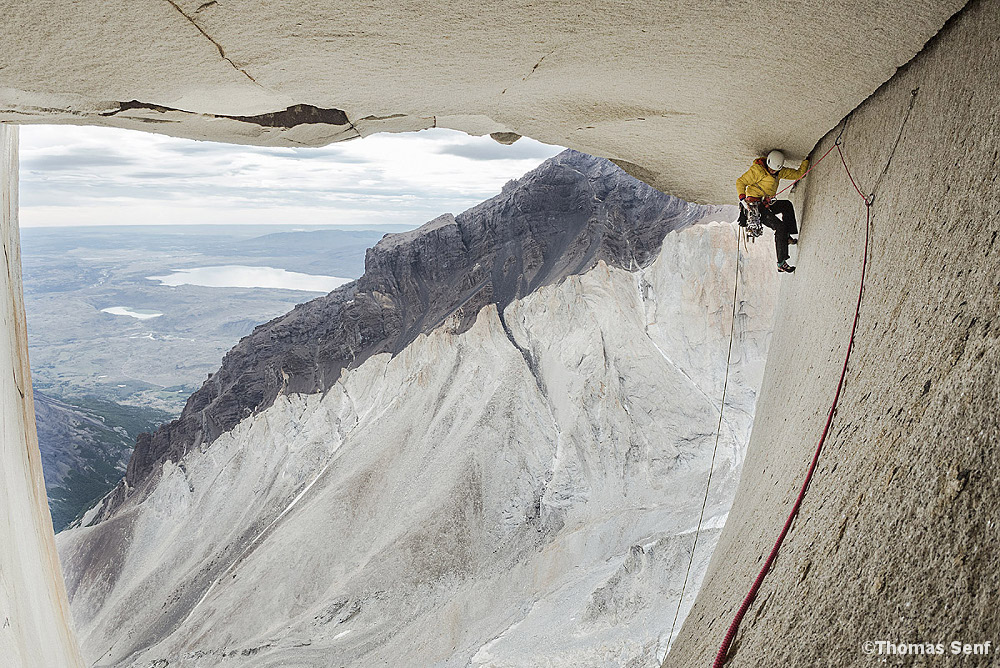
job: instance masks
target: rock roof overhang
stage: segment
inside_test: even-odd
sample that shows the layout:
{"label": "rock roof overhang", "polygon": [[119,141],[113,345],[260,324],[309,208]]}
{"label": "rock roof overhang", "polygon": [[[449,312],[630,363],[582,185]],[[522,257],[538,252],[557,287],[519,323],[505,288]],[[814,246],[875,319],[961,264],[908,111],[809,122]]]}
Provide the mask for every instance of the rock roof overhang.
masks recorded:
{"label": "rock roof overhang", "polygon": [[262,2],[255,0],[6,1],[0,26],[0,122],[111,125],[199,139],[263,145],[316,146],[379,132],[448,127],[476,134],[512,132],[614,159],[632,173],[663,190],[694,201],[723,203],[735,199],[734,181],[755,155],[776,145],[798,158],[923,47],[965,0],[734,2],[619,0],[528,1],[364,0]]}

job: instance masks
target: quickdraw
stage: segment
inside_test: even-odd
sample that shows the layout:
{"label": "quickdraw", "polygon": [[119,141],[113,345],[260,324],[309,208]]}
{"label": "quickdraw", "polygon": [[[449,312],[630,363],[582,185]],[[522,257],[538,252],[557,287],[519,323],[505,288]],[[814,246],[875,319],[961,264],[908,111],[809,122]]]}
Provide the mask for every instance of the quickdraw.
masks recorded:
{"label": "quickdraw", "polygon": [[748,208],[748,216],[747,229],[748,235],[752,241],[763,234],[763,226],[760,205],[750,205]]}
{"label": "quickdraw", "polygon": [[741,205],[740,225],[746,228],[748,236],[752,242],[763,234],[763,227],[761,212],[759,204],[755,203],[750,203],[743,201]]}

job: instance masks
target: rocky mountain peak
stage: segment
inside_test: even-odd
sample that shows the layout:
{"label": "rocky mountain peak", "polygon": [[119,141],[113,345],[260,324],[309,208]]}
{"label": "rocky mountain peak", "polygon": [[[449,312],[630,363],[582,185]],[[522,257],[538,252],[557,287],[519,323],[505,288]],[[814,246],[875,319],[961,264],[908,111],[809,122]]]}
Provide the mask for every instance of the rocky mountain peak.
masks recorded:
{"label": "rocky mountain peak", "polygon": [[667,195],[630,176],[608,161],[568,149],[504,188],[500,194],[458,215],[444,214],[414,230],[386,236],[366,253],[365,272],[357,281],[297,307],[285,315],[257,327],[225,356],[221,367],[188,400],[180,417],[138,440],[124,480],[105,501],[100,517],[105,518],[131,496],[144,497],[162,462],[179,459],[192,448],[203,448],[243,419],[270,406],[278,394],[324,392],[335,383],[343,369],[356,367],[373,355],[385,352],[397,354],[418,336],[447,322],[459,332],[469,328],[484,305],[496,304],[500,313],[508,303],[571,275],[584,273],[600,262],[627,269],[641,268],[655,256],[665,235],[715,212],[711,208],[687,203]]}

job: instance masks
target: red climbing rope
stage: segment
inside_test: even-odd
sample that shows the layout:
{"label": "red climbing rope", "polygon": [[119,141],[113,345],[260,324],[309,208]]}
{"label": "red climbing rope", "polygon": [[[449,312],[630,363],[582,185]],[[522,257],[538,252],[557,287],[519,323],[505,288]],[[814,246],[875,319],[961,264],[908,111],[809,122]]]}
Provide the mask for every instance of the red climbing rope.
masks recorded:
{"label": "red climbing rope", "polygon": [[828,151],[812,165],[808,168],[804,174],[790,184],[777,191],[776,195],[780,194],[793,187],[801,180],[807,176],[810,171],[822,162],[833,149],[839,147],[839,137],[832,147]]}
{"label": "red climbing rope", "polygon": [[729,649],[742,620],[755,598],[761,585],[776,557],[783,541],[790,528],[792,523],[798,512],[818,462],[819,457],[829,431],[841,394],[855,337],[863,295],[868,253],[871,221],[871,207],[875,197],[866,197],[857,185],[848,167],[838,139],[832,147],[813,166],[817,165],[836,147],[844,167],[852,184],[866,203],[865,238],[859,292],[847,351],[836,390],[823,431],[797,498],[772,549],[730,625],[713,663],[713,668],[721,668],[726,661]]}
{"label": "red climbing rope", "polygon": [[842,151],[839,147],[839,144],[835,144],[846,172],[853,186],[858,193],[865,201],[868,208],[870,209],[871,202],[867,196],[862,192],[851,174]]}

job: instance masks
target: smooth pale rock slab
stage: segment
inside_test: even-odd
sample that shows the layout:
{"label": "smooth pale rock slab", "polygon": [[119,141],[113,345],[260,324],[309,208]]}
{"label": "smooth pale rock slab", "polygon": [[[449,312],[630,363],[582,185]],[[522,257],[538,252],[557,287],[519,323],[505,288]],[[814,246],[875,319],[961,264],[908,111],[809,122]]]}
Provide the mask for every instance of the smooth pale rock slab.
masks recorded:
{"label": "smooth pale rock slab", "polygon": [[[922,665],[916,656],[865,655],[863,642],[942,643],[945,654],[925,657],[927,665],[996,666],[996,633],[1000,627],[997,517],[1000,513],[1000,413],[1000,185],[996,167],[1000,146],[996,101],[1000,98],[1000,2],[974,2],[912,63],[850,115],[841,141],[855,179],[867,193],[875,188],[868,267],[857,333],[836,415],[800,512],[738,633],[728,667],[797,666]],[[835,152],[815,170],[800,206],[806,212],[793,280],[783,280],[772,345],[743,476],[733,509],[695,606],[664,665],[668,668],[710,666],[727,628],[787,517],[821,435],[844,362],[860,286],[866,211]],[[989,655],[952,655],[952,643],[994,643]],[[816,148],[819,155],[831,148],[838,135],[832,133]]]}
{"label": "smooth pale rock slab", "polygon": [[779,4],[757,0],[736,5],[688,0],[673,3],[507,0],[472,6],[456,0],[444,2],[288,2],[278,7],[250,0],[110,0],[72,3],[45,0],[6,6],[0,33],[5,48],[0,59],[0,121],[103,124],[202,139],[266,145],[319,145],[379,132],[447,127],[475,134],[512,133],[614,159],[636,177],[689,201],[728,202],[735,197],[733,182],[753,156],[778,145],[798,157],[922,48],[964,1],[885,2],[837,0]]}
{"label": "smooth pale rock slab", "polygon": [[17,181],[18,175],[17,128],[0,125],[0,241],[3,247],[3,266],[0,270],[0,359],[8,370],[0,375],[0,501],[0,524],[4,528],[0,540],[0,664],[16,668],[42,666],[83,668],[76,642],[52,533],[53,529],[46,498],[36,431],[20,270],[20,248],[17,224]]}

